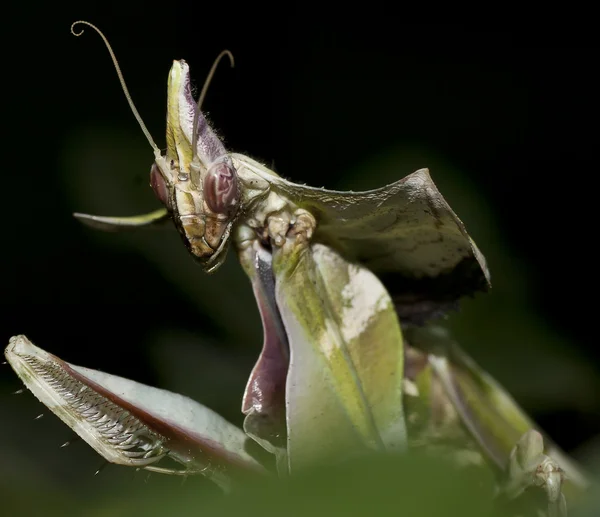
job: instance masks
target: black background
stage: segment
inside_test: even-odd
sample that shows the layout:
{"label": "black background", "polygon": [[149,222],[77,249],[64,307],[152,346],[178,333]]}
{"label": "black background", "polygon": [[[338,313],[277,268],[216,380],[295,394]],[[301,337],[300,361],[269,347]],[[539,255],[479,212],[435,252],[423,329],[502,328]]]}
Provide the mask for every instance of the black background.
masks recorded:
{"label": "black background", "polygon": [[[230,149],[254,156],[294,181],[333,188],[373,188],[426,166],[489,260],[494,286],[491,294],[466,303],[462,312],[449,321],[462,345],[493,373],[565,448],[584,457],[600,428],[599,365],[596,296],[596,228],[598,160],[598,36],[578,19],[554,25],[422,24],[383,10],[372,20],[325,22],[316,14],[291,6],[289,11],[238,11],[231,5],[210,6],[173,2],[154,12],[136,2],[80,7],[63,5],[45,13],[35,6],[6,26],[3,63],[4,159],[2,178],[0,340],[4,344],[12,334],[25,333],[38,345],[71,362],[114,373],[191,395],[240,423],[239,402],[244,384],[261,343],[260,328],[249,285],[231,256],[223,270],[207,278],[188,256],[173,229],[134,234],[99,234],[79,225],[70,215],[74,210],[124,216],[158,207],[147,184],[152,153],[130,113],[101,40],[90,29],[78,40],[68,32],[71,22],[82,17],[98,25],[112,43],[136,105],[159,146],[164,146],[165,83],[172,59],[186,58],[199,89],[215,56],[226,47],[234,53],[237,67],[220,66],[203,107]],[[52,469],[56,480],[72,482],[79,466],[70,452],[49,452],[49,444],[69,434],[58,424],[30,421],[41,408],[30,396],[8,397],[20,384],[7,366],[0,374],[3,461],[2,472],[9,479],[18,463],[22,476],[30,469]],[[88,458],[87,471],[97,465]]]}

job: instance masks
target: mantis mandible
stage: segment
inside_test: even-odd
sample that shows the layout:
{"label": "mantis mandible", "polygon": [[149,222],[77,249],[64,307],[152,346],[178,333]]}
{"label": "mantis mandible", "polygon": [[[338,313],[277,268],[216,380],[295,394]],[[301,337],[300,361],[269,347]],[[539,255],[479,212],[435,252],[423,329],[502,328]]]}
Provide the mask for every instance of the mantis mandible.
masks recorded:
{"label": "mantis mandible", "polygon": [[[243,431],[192,399],[115,376],[71,365],[33,345],[24,335],[11,338],[5,356],[29,389],[47,406],[109,462],[177,475],[204,474],[228,490],[240,475],[268,472],[246,449],[245,444],[250,438],[275,455],[278,473],[289,474],[317,462],[337,460],[370,451],[400,453],[413,446],[444,446],[444,436],[460,434],[508,478],[502,491],[513,498],[531,486],[541,486],[546,491],[549,515],[566,515],[565,489],[587,485],[578,469],[534,424],[495,381],[473,363],[433,320],[465,296],[490,288],[490,277],[484,257],[433,182],[427,169],[418,170],[390,185],[364,192],[339,192],[292,183],[251,158],[227,150],[200,111],[206,88],[220,58],[234,59],[227,50],[219,56],[197,101],[191,95],[189,67],[184,60],[174,61],[168,77],[166,152],[161,152],[144,125],[130,96],[111,48],[103,34],[89,22],[75,22],[85,25],[97,30],[109,50],[130,107],[155,153],[149,182],[163,208],[135,217],[110,217],[75,214],[82,222],[101,229],[136,229],[172,220],[192,256],[208,274],[218,270],[232,245],[252,285],[262,319],[264,334],[263,349],[250,376],[241,404],[245,418]],[[156,465],[167,456],[182,464],[176,469]]]}

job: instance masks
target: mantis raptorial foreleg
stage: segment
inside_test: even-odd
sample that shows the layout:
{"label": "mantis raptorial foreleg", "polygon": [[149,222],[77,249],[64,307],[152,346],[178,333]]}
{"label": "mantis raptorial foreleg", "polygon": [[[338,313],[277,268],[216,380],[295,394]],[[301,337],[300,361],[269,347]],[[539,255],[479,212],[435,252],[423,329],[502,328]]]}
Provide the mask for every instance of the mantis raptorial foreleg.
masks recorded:
{"label": "mantis raptorial foreleg", "polygon": [[[144,385],[128,379],[71,364],[35,346],[24,335],[12,337],[4,352],[7,360],[26,386],[36,397],[92,447],[108,462],[166,474],[186,476],[200,473],[208,477],[228,491],[241,471],[266,472],[262,465],[246,451],[247,437],[244,432],[206,407],[182,395]],[[168,457],[184,467],[180,468],[159,467],[155,464]]]}

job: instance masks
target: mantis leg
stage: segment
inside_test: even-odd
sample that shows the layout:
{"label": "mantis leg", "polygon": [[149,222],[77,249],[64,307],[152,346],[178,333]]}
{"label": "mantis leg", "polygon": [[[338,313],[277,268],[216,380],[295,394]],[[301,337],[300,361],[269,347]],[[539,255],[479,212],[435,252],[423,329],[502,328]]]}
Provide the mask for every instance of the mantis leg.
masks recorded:
{"label": "mantis leg", "polygon": [[533,487],[540,487],[545,491],[548,502],[548,517],[567,517],[567,511],[566,499],[562,491],[562,487],[565,476],[564,472],[553,458],[544,453],[544,442],[542,434],[532,428],[521,437],[511,452],[508,467],[508,480],[503,489],[504,493],[510,500],[519,496],[527,489]]}
{"label": "mantis leg", "polygon": [[[408,363],[412,368],[405,371],[405,376],[414,383],[430,408],[434,431],[445,436],[457,430],[456,422],[441,419],[439,415],[458,415],[457,421],[479,451],[505,480],[501,484],[501,492],[509,499],[515,499],[531,487],[540,487],[545,493],[550,517],[566,517],[566,497],[575,500],[589,484],[578,465],[544,434],[500,384],[478,366],[449,336],[445,330],[435,326],[404,329],[414,356]],[[440,422],[446,425],[442,429]]]}

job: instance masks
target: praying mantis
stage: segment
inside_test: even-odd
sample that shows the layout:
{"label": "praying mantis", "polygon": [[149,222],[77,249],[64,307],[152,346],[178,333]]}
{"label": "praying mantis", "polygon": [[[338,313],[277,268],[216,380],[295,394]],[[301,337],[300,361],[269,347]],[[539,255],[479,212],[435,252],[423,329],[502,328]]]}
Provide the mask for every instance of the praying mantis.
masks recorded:
{"label": "praying mantis", "polygon": [[[108,461],[178,475],[204,474],[226,489],[234,487],[238,476],[267,474],[267,469],[245,449],[250,438],[275,456],[279,475],[292,474],[311,464],[377,451],[401,454],[410,447],[437,447],[451,454],[461,451],[447,442],[470,441],[495,468],[506,472],[505,492],[512,498],[534,484],[546,490],[549,515],[566,515],[563,485],[587,485],[579,470],[535,426],[501,387],[475,365],[433,321],[465,295],[488,289],[490,278],[484,258],[436,187],[425,168],[390,185],[368,192],[336,192],[291,183],[253,159],[227,150],[201,113],[204,90],[197,102],[191,97],[189,68],[184,61],[175,61],[169,75],[167,110],[167,149],[164,155],[154,143],[132,103],[117,66],[126,96],[155,153],[149,181],[163,208],[138,217],[109,217],[75,214],[85,223],[103,229],[136,229],[172,220],[191,254],[208,274],[217,270],[232,246],[251,283],[263,321],[264,344],[243,396],[244,430],[237,428],[209,409],[185,397],[68,363],[34,346],[24,335],[12,338],[6,350],[7,359],[29,389]],[[168,456],[183,467],[166,469],[157,463]]]}

